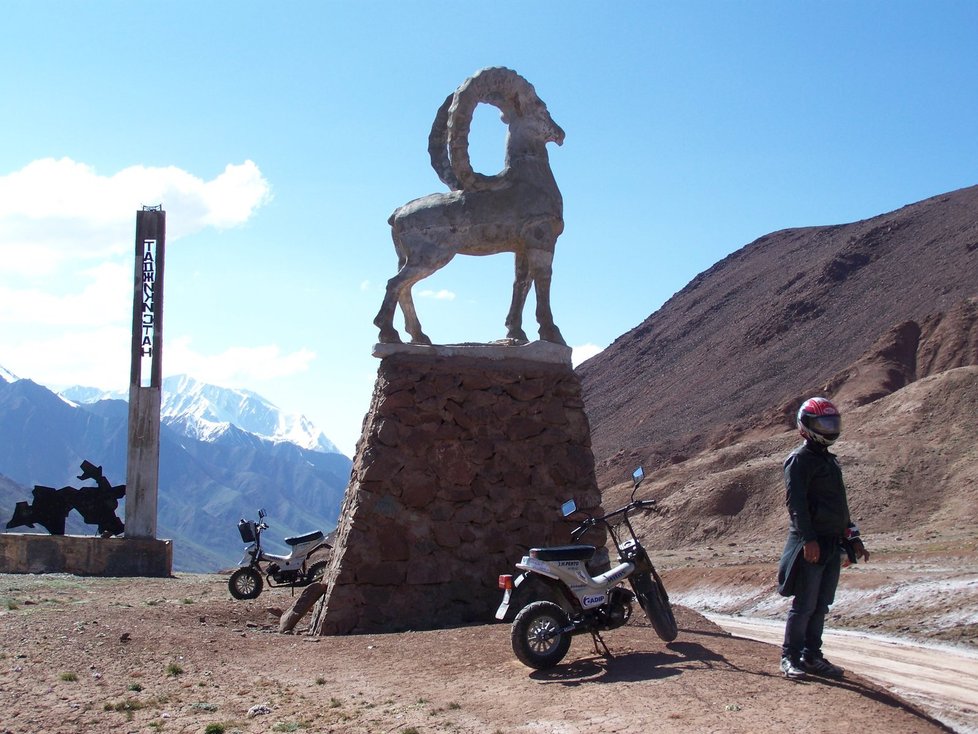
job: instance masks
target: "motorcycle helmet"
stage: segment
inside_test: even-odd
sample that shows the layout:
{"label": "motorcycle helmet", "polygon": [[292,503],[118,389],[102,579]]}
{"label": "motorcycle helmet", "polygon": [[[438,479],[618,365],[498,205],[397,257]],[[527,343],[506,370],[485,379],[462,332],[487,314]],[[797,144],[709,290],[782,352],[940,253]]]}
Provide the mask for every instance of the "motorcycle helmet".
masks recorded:
{"label": "motorcycle helmet", "polygon": [[797,427],[803,438],[825,446],[833,444],[839,436],[841,431],[841,415],[833,403],[824,397],[814,397],[805,401],[798,410],[797,417]]}

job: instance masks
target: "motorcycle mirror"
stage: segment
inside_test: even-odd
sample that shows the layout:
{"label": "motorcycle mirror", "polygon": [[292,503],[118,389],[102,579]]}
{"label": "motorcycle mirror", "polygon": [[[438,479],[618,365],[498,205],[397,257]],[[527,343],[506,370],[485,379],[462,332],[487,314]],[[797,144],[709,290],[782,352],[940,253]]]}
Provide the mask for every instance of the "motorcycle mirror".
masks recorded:
{"label": "motorcycle mirror", "polygon": [[631,493],[631,501],[634,501],[635,494],[639,486],[644,478],[644,471],[641,466],[634,470],[632,475],[633,481],[633,489]]}
{"label": "motorcycle mirror", "polygon": [[562,516],[567,517],[577,511],[576,503],[574,499],[570,499],[562,504],[561,508]]}
{"label": "motorcycle mirror", "polygon": [[266,511],[263,509],[259,509],[258,514],[259,519],[263,519],[266,515]]}
{"label": "motorcycle mirror", "polygon": [[634,486],[636,489],[641,483],[644,479],[644,470],[640,465],[632,474]]}

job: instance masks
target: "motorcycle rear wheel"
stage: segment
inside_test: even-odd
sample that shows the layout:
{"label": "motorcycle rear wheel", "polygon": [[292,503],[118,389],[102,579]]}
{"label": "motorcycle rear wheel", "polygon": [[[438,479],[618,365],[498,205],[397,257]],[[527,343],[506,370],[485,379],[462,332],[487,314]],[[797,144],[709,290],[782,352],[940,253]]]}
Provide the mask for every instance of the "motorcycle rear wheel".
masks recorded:
{"label": "motorcycle rear wheel", "polygon": [[543,669],[555,666],[565,657],[570,645],[570,635],[560,631],[569,625],[568,617],[562,608],[556,604],[546,601],[538,601],[525,606],[516,617],[511,630],[512,647],[516,656],[525,666],[537,669]]}
{"label": "motorcycle rear wheel", "polygon": [[656,573],[654,577],[645,575],[633,581],[633,588],[641,605],[658,636],[665,642],[671,642],[675,640],[678,634],[678,628],[672,608],[660,579]]}
{"label": "motorcycle rear wheel", "polygon": [[236,570],[231,576],[228,583],[230,593],[236,599],[242,600],[253,599],[259,596],[263,589],[263,580],[259,572],[251,567],[243,567]]}
{"label": "motorcycle rear wheel", "polygon": [[313,563],[309,568],[306,577],[308,583],[320,582],[325,573],[326,570],[329,565],[329,561],[320,561]]}

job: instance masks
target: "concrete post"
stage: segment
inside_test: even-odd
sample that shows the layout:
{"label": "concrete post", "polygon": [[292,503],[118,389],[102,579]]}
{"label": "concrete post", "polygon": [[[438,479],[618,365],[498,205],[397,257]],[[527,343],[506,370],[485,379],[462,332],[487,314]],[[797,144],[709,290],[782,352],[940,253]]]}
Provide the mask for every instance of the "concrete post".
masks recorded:
{"label": "concrete post", "polygon": [[[162,366],[163,284],[165,252],[165,213],[161,207],[145,208],[137,213],[135,251],[134,286],[127,467],[125,537],[130,538],[156,538],[157,524]],[[148,366],[148,380],[144,379],[144,366]]]}

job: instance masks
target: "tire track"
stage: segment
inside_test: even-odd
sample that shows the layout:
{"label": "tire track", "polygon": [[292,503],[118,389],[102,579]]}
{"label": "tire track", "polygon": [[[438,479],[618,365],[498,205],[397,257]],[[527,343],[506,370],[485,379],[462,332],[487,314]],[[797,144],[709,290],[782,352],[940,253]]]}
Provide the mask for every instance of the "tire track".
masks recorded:
{"label": "tire track", "polygon": [[[823,640],[826,657],[853,672],[881,683],[920,707],[933,717],[962,734],[978,734],[978,653],[948,646],[923,645],[893,638],[846,631],[825,631]],[[706,617],[733,635],[780,646],[783,638],[783,622],[750,618],[707,614]],[[772,667],[777,664],[778,652],[772,652]]]}

